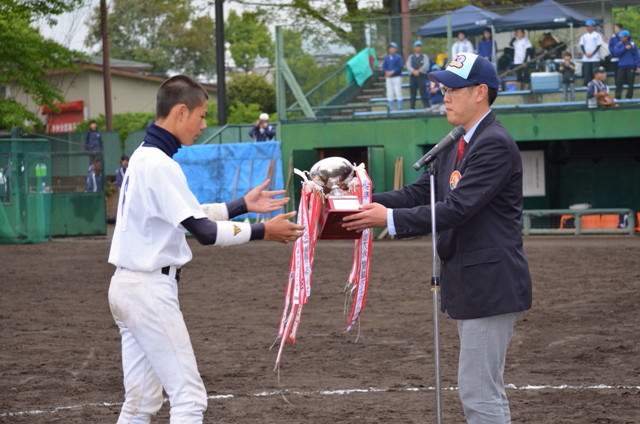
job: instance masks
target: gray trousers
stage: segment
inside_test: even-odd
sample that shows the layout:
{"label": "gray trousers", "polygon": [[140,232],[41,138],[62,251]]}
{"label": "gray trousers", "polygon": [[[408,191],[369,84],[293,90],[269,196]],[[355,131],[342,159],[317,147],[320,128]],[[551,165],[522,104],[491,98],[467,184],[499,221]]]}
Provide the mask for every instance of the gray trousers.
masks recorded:
{"label": "gray trousers", "polygon": [[506,355],[515,323],[520,313],[518,312],[484,318],[464,320],[457,320],[460,343],[460,351],[458,377],[459,393],[466,419],[468,424],[507,424],[511,423],[508,400],[505,391],[503,377]]}

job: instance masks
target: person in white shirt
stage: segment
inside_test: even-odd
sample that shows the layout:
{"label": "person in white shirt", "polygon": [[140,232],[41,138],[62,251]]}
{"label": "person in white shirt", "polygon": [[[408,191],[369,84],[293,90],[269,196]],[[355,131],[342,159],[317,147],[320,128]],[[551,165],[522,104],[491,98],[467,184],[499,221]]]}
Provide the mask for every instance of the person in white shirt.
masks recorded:
{"label": "person in white shirt", "polygon": [[[515,36],[510,43],[514,50],[514,57],[513,64],[515,68],[523,64],[528,58],[528,49],[532,47],[529,39],[525,35],[524,29],[518,28],[515,32]],[[525,88],[529,81],[529,77],[526,65],[516,71],[516,76],[518,83],[519,89],[525,89]]]}
{"label": "person in white shirt", "polygon": [[595,31],[595,21],[590,20],[586,22],[587,32],[580,37],[579,43],[583,52],[582,63],[582,75],[585,87],[593,79],[594,71],[600,64],[601,59],[599,53],[600,48],[603,43],[602,35]]}
{"label": "person in white shirt", "polygon": [[466,33],[463,31],[459,31],[457,34],[457,41],[454,42],[452,46],[452,53],[451,58],[453,59],[457,54],[465,52],[474,53],[474,48],[472,44],[466,37]]}
{"label": "person in white shirt", "polygon": [[274,199],[285,191],[264,191],[268,181],[250,191],[245,197],[226,203],[201,205],[188,187],[186,178],[179,165],[172,157],[183,146],[190,146],[206,126],[205,119],[208,95],[201,85],[186,76],[178,75],[163,82],[158,91],[155,123],[149,126],[143,143],[133,153],[120,191],[117,219],[108,261],[117,267],[109,288],[110,309],[121,334],[125,398],[117,424],[147,424],[163,404],[163,387],[167,394],[171,409],[171,423],[201,424],[207,403],[207,393],[199,373],[189,335],[179,306],[177,285],[182,268],[193,257],[185,236],[187,230],[202,244],[225,246],[261,239],[287,242],[297,239],[304,228],[288,221],[295,213],[282,214],[263,224],[233,222],[228,219],[246,212],[266,212],[280,209],[288,199]]}

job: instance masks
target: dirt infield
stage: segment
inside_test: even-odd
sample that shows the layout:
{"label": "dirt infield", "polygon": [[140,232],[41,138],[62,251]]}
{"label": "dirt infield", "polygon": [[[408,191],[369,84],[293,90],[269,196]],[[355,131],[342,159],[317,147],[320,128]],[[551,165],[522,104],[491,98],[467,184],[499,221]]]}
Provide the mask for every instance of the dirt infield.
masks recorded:
{"label": "dirt infield", "polygon": [[[220,423],[428,423],[434,421],[433,367],[431,294],[427,283],[430,272],[429,239],[410,241],[386,241],[374,243],[371,286],[357,344],[355,331],[344,334],[343,285],[350,266],[351,242],[320,242],[317,248],[313,292],[304,312],[297,345],[285,349],[280,386],[272,370],[276,352],[269,350],[277,328],[291,246],[262,242],[222,250],[200,246],[191,239],[195,259],[184,269],[180,290],[182,307],[206,386],[211,397],[205,421]],[[524,242],[534,281],[534,308],[520,318],[509,353],[506,374],[514,423],[640,423],[640,237],[572,237],[530,237]],[[0,246],[1,280],[0,323],[0,423],[115,423],[123,396],[118,333],[108,309],[107,293],[112,267],[107,264],[108,238],[63,240],[38,245]],[[443,387],[455,387],[458,343],[455,322],[442,315],[441,330]],[[444,422],[464,422],[456,391],[446,390],[443,399]],[[153,422],[168,423],[167,404]],[[274,391],[288,389],[287,401]],[[370,389],[346,394],[339,389]],[[617,386],[613,388],[585,387],[598,385]]]}

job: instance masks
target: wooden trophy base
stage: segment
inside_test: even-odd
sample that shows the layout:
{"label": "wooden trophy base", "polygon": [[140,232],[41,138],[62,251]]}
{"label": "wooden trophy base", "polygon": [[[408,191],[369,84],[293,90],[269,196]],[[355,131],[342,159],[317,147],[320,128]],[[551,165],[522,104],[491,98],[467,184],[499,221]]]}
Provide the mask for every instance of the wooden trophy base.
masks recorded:
{"label": "wooden trophy base", "polygon": [[362,237],[362,234],[355,231],[350,231],[342,227],[344,217],[360,211],[360,204],[357,196],[330,196],[324,206],[320,220],[320,228],[319,239],[358,239]]}

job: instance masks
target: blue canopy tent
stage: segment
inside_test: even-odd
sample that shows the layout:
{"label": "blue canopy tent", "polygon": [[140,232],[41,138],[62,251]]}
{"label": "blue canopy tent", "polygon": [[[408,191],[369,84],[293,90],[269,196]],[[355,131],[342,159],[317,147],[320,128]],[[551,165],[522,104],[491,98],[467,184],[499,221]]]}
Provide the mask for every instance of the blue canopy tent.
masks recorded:
{"label": "blue canopy tent", "polygon": [[574,52],[574,36],[573,31],[574,27],[578,27],[585,26],[588,20],[593,20],[600,24],[603,20],[590,16],[571,8],[557,3],[553,0],[544,0],[529,7],[521,9],[510,14],[499,18],[493,22],[497,32],[511,31],[520,28],[527,30],[552,29],[571,27],[571,51]]}
{"label": "blue canopy tent", "polygon": [[[451,14],[451,27],[453,34],[463,30],[469,36],[482,34],[483,30],[488,27],[491,27],[495,19],[502,17],[494,12],[487,11],[472,5],[470,5],[454,10]],[[447,37],[447,16],[445,15],[431,21],[419,27],[418,31],[418,35],[422,37]]]}
{"label": "blue canopy tent", "polygon": [[[493,34],[493,22],[501,15],[470,5],[455,10],[448,14],[435,19],[419,27],[418,31],[418,35],[422,37],[448,37],[448,55],[450,51],[451,34],[461,31],[465,32],[467,36],[479,35],[487,28],[491,28]],[[496,52],[493,50],[492,56],[495,63]],[[450,18],[450,33],[448,29],[448,21]],[[493,45],[495,51],[495,42]]]}
{"label": "blue canopy tent", "polygon": [[496,30],[500,32],[513,30],[520,28],[527,30],[549,29],[584,26],[588,20],[593,20],[597,22],[602,22],[602,20],[589,16],[569,7],[557,3],[553,0],[544,0],[529,7],[521,9],[510,14],[496,19],[494,23]]}

